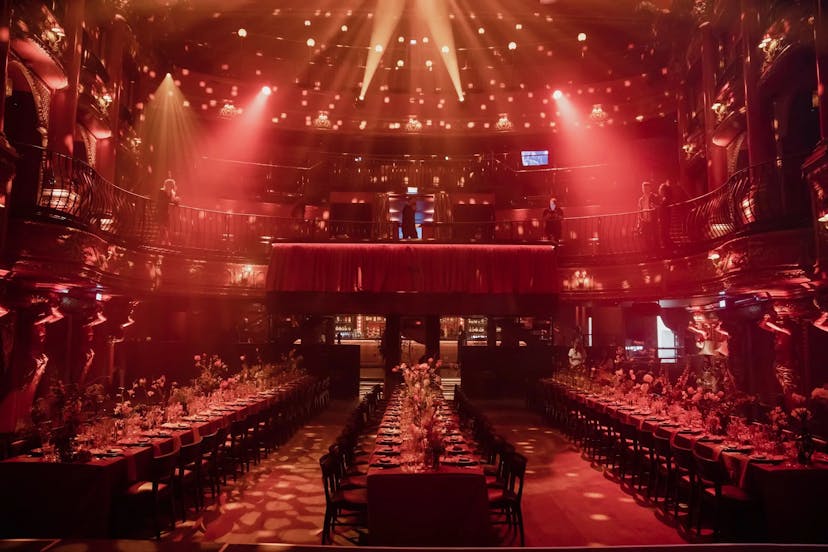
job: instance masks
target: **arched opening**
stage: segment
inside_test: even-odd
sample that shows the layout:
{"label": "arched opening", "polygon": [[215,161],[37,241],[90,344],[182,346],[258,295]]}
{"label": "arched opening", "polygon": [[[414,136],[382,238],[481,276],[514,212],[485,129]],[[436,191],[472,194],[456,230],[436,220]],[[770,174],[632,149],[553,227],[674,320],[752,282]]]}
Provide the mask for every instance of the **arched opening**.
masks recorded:
{"label": "arched opening", "polygon": [[30,146],[43,146],[43,136],[38,116],[38,99],[29,79],[33,78],[19,63],[11,62],[8,68],[8,75],[13,89],[5,101],[5,123],[4,130],[8,140],[16,149],[20,157],[17,167],[17,173],[11,196],[11,208],[13,214],[20,206],[31,206],[36,203],[41,155],[41,151]]}

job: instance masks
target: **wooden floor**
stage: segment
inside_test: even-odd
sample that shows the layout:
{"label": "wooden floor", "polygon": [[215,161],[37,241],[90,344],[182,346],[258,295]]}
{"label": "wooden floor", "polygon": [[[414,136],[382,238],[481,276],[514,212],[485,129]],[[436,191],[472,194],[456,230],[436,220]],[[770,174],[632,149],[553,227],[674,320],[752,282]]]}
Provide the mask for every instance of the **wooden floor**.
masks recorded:
{"label": "wooden floor", "polygon": [[[541,425],[539,417],[523,408],[522,402],[480,402],[500,433],[514,444],[529,460],[523,503],[527,546],[551,547],[556,546],[646,545],[681,544],[685,542],[674,528],[661,521],[652,507],[645,505],[597,468],[590,466],[559,432]],[[230,543],[264,543],[319,544],[325,505],[318,460],[338,433],[353,403],[336,402],[294,435],[288,443],[232,485],[214,502],[208,501],[207,507],[197,519],[178,524],[176,530],[163,536],[166,541],[192,541]],[[503,546],[516,546],[518,542],[506,534]],[[344,545],[351,544],[343,535],[334,542]]]}

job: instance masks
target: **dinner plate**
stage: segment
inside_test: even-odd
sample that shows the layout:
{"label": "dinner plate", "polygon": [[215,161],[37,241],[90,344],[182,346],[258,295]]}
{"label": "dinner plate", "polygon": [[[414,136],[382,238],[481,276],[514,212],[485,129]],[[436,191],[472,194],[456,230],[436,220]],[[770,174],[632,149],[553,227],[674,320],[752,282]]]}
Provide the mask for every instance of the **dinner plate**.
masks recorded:
{"label": "dinner plate", "polygon": [[771,455],[771,456],[760,454],[754,454],[749,456],[749,460],[752,462],[759,463],[778,464],[784,462],[784,457]]}
{"label": "dinner plate", "polygon": [[753,446],[730,446],[724,448],[722,452],[737,453],[741,453],[745,454],[753,451]]}

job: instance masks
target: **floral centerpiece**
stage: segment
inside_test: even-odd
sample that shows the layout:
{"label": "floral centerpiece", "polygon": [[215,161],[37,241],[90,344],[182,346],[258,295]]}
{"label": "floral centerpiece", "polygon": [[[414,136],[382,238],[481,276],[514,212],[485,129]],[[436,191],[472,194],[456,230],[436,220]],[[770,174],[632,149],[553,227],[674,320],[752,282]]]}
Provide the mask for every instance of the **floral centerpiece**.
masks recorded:
{"label": "floral centerpiece", "polygon": [[89,452],[75,451],[75,442],[84,419],[94,419],[100,415],[105,397],[103,393],[103,387],[97,384],[82,389],[76,384],[65,384],[58,379],[51,384],[47,395],[36,400],[32,410],[32,422],[41,429],[42,441],[48,441],[53,446],[59,459],[64,462],[83,460],[89,456]]}
{"label": "floral centerpiece", "polygon": [[809,464],[812,456],[815,450],[815,444],[812,436],[809,430],[808,424],[812,418],[812,413],[806,407],[798,407],[791,410],[790,414],[790,418],[796,429],[798,434],[796,439],[797,455],[797,461],[801,464]]}
{"label": "floral centerpiece", "polygon": [[406,452],[416,455],[421,465],[437,468],[440,456],[444,452],[443,439],[444,429],[437,415],[441,405],[440,394],[440,378],[437,372],[441,363],[430,358],[426,363],[408,365],[404,363],[394,368],[393,371],[402,374],[404,383],[401,400],[405,427],[411,438],[404,445],[411,448]]}

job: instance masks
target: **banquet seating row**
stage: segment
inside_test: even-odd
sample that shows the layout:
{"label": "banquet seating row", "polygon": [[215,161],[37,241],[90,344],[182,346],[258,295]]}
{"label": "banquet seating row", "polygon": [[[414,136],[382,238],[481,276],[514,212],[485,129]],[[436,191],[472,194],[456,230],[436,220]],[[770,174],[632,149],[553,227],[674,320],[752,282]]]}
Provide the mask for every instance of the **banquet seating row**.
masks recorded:
{"label": "banquet seating row", "polygon": [[521,546],[525,544],[523,517],[521,506],[527,460],[525,456],[517,452],[514,446],[495,432],[494,427],[485,414],[472,403],[460,385],[454,387],[454,402],[462,427],[472,435],[472,439],[478,444],[477,452],[483,460],[488,492],[489,508],[496,518],[495,523],[505,524],[519,534]]}
{"label": "banquet seating row", "polygon": [[49,461],[34,454],[19,455],[0,462],[0,490],[9,496],[18,497],[15,507],[0,507],[0,537],[89,537],[132,536],[143,529],[146,520],[150,518],[154,536],[160,537],[163,517],[172,528],[178,518],[185,520],[189,508],[199,511],[205,504],[207,493],[215,500],[225,485],[267,454],[286,442],[305,420],[328,405],[330,382],[309,376],[305,376],[272,390],[256,396],[222,405],[208,415],[197,416],[185,425],[172,424],[169,429],[154,430],[146,438],[122,444],[123,448],[85,462],[66,464]]}
{"label": "banquet seating row", "polygon": [[[266,407],[230,421],[229,426],[223,426],[191,443],[181,445],[169,453],[153,457],[152,476],[149,481],[139,481],[130,486],[125,493],[126,502],[148,499],[141,495],[151,495],[153,526],[156,536],[160,538],[159,506],[164,498],[168,499],[171,524],[174,528],[175,511],[180,511],[182,521],[186,521],[187,501],[197,513],[204,505],[208,489],[212,500],[218,496],[229,477],[233,480],[250,469],[251,462],[256,466],[261,460],[284,444],[308,419],[328,405],[330,398],[330,379],[307,378],[299,385],[289,386],[279,393],[278,399]],[[171,474],[167,471],[171,460],[175,467]]]}
{"label": "banquet seating row", "polygon": [[330,544],[338,526],[356,529],[360,542],[367,537],[367,520],[368,500],[367,496],[368,444],[367,440],[370,436],[370,432],[375,431],[385,403],[382,384],[376,384],[362,399],[355,409],[350,413],[342,430],[323,456],[319,460],[326,503],[326,508],[321,539],[321,544]]}
{"label": "banquet seating row", "polygon": [[237,477],[250,469],[251,463],[256,464],[287,441],[310,417],[327,406],[330,398],[330,384],[328,379],[307,378],[298,385],[289,386],[280,392],[277,400],[273,401],[265,408],[253,411],[188,444],[181,444],[168,453],[154,456],[151,465],[150,478],[144,481],[137,481],[129,486],[116,506],[127,511],[150,511],[154,533],[160,539],[160,512],[162,504],[168,506],[170,527],[174,528],[176,513],[180,514],[182,522],[186,521],[187,506],[192,506],[196,513],[203,508],[207,491],[214,500],[230,477],[234,482]]}
{"label": "banquet seating row", "polygon": [[[601,410],[575,396],[561,385],[542,384],[542,400],[535,404],[549,423],[563,430],[591,462],[601,465],[614,474],[620,482],[642,493],[645,499],[659,508],[664,516],[672,516],[688,533],[694,525],[698,536],[701,532],[703,518],[710,518],[714,536],[719,537],[725,527],[733,536],[746,537],[750,535],[739,533],[756,521],[757,509],[756,501],[741,488],[731,483],[729,473],[712,451],[694,446],[693,442],[676,437],[677,432],[671,427],[650,428],[632,421],[609,409]],[[722,526],[725,520],[730,520],[726,527]]]}
{"label": "banquet seating row", "polygon": [[[821,501],[822,491],[828,484],[828,470],[822,463],[803,467],[793,462],[752,453],[750,444],[728,445],[724,438],[706,435],[703,430],[683,427],[679,424],[618,403],[551,380],[543,380],[536,407],[549,424],[559,428],[579,447],[586,458],[603,467],[629,489],[641,493],[643,499],[658,508],[665,518],[672,518],[687,535],[702,535],[702,526],[709,527],[715,540],[725,538],[747,540],[768,538],[802,540],[825,538],[825,530],[796,533],[795,526],[806,526],[810,502]],[[784,503],[797,492],[790,489],[795,484],[808,497],[800,496],[794,508]]]}

